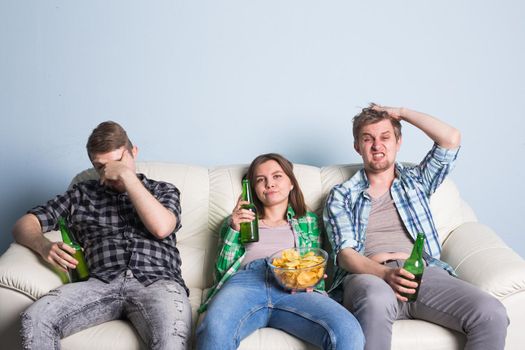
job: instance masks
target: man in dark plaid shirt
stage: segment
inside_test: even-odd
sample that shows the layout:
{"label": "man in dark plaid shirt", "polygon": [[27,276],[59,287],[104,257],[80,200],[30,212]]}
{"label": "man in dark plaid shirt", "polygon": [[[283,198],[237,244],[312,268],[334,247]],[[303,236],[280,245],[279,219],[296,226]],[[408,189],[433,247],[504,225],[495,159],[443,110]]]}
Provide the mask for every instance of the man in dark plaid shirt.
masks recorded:
{"label": "man in dark plaid shirt", "polygon": [[58,349],[60,339],[86,328],[124,316],[133,324],[149,349],[188,349],[191,330],[191,309],[188,299],[188,290],[181,276],[181,260],[176,244],[175,232],[181,227],[179,193],[178,189],[171,184],[147,179],[143,174],[136,174],[135,160],[138,150],[130,141],[125,131],[119,124],[112,122],[103,122],[93,131],[88,140],[87,149],[91,161],[101,179],[78,183],[65,193],[31,210],[16,223],[13,232],[17,242],[30,248],[52,265],[61,270],[74,269],[78,262],[71,255],[75,250],[62,242],[51,242],[41,233],[58,229],[58,218],[66,218],[72,234],[83,247],[91,276],[86,282],[70,283],[52,291],[30,306],[22,315],[22,340],[25,349]]}

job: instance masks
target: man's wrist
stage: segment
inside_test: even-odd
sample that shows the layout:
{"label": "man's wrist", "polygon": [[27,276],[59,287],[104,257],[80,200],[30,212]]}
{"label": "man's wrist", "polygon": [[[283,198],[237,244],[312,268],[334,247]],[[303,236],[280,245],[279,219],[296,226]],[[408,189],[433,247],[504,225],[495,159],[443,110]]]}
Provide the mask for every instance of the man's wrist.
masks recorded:
{"label": "man's wrist", "polygon": [[399,111],[400,119],[404,121],[406,120],[406,117],[409,111],[407,108],[403,107],[399,107]]}
{"label": "man's wrist", "polygon": [[122,182],[123,182],[126,188],[127,188],[141,182],[136,173],[129,171],[130,172],[126,172],[121,175]]}

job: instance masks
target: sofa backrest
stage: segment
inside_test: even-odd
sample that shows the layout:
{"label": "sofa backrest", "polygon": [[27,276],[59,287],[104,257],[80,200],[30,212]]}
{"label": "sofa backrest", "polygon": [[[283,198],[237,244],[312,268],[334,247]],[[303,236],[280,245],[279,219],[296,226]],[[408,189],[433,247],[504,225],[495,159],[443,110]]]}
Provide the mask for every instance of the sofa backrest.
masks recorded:
{"label": "sofa backrest", "polygon": [[[212,283],[212,270],[216,252],[219,228],[224,218],[230,214],[241,192],[241,179],[247,169],[247,165],[237,165],[223,166],[209,169],[204,167],[172,163],[150,162],[137,162],[137,171],[144,174],[151,179],[165,181],[175,184],[181,192],[182,228],[177,234],[177,245],[181,254],[183,279],[190,288],[208,288]],[[321,216],[326,197],[333,186],[351,177],[361,166],[360,164],[327,166],[323,168],[300,164],[294,164],[294,172],[303,191],[308,208]],[[432,198],[431,203],[437,227],[442,241],[454,229],[464,222],[477,220],[474,213],[460,197],[456,187],[451,180],[446,180]],[[73,180],[71,184],[99,177],[92,168],[79,173]]]}

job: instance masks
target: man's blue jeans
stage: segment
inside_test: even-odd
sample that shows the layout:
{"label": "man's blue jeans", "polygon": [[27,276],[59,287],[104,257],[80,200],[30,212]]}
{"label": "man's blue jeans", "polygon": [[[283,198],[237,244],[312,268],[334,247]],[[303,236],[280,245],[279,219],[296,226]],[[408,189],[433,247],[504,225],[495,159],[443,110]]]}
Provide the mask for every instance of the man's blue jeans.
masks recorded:
{"label": "man's blue jeans", "polygon": [[279,329],[324,349],[342,349],[346,350],[363,349],[364,345],[364,337],[360,326],[355,317],[338,303],[327,296],[316,292],[291,294],[278,286],[265,260],[261,259],[252,262],[229,279],[210,303],[204,319],[198,328],[196,337],[197,349],[209,349],[232,350],[237,348],[241,340],[259,328],[268,327]]}
{"label": "man's blue jeans", "polygon": [[189,349],[191,330],[191,308],[184,288],[174,281],[159,280],[146,287],[133,277],[130,270],[108,284],[94,278],[87,281],[67,284],[50,292],[34,303],[22,314],[22,337],[24,349],[60,349],[60,339],[92,326],[109,321],[126,317],[134,326],[149,349]]}

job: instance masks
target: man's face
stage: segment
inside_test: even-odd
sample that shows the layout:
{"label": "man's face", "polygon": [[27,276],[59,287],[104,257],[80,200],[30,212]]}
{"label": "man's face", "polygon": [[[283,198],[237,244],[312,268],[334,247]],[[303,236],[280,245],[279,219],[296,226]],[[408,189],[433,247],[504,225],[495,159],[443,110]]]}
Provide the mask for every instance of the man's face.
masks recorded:
{"label": "man's face", "polygon": [[[92,163],[95,169],[101,178],[104,178],[104,175],[108,166],[115,168],[125,167],[135,172],[135,162],[134,158],[136,153],[136,148],[134,147],[131,152],[124,146],[113,151],[95,154],[92,159]],[[121,180],[113,179],[104,179],[104,184],[118,192],[124,192],[125,190],[124,186]]]}
{"label": "man's face", "polygon": [[394,129],[390,120],[382,120],[382,121],[364,126],[358,136],[358,140],[354,145],[355,150],[362,156],[365,169],[369,172],[376,173],[380,173],[393,168],[396,158],[397,153],[401,145],[401,138],[396,140]]}

